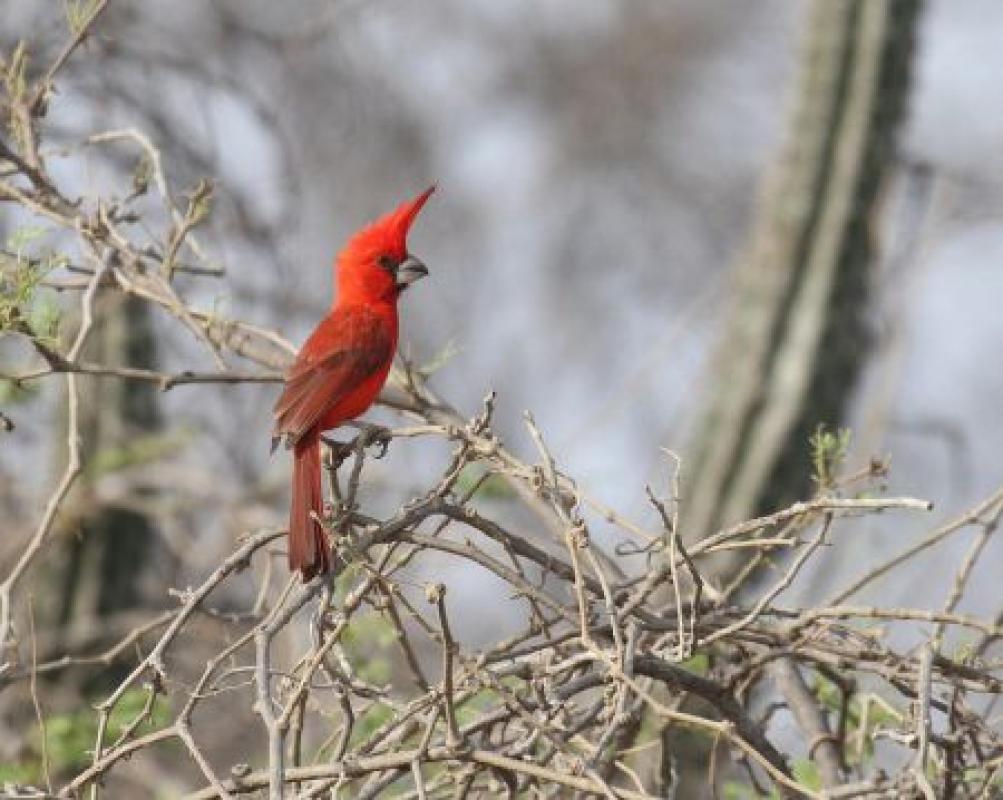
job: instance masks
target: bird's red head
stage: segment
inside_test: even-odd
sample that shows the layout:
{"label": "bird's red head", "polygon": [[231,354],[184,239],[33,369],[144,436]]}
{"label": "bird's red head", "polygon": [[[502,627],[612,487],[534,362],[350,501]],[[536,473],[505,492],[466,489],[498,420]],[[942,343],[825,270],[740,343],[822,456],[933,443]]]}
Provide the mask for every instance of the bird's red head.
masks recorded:
{"label": "bird's red head", "polygon": [[396,210],[374,221],[353,236],[338,256],[336,264],[338,292],[337,301],[341,303],[362,301],[393,300],[409,285],[427,274],[427,269],[420,261],[408,253],[406,240],[409,229],[420,211],[435,189],[434,185],[414,198],[401,204]]}

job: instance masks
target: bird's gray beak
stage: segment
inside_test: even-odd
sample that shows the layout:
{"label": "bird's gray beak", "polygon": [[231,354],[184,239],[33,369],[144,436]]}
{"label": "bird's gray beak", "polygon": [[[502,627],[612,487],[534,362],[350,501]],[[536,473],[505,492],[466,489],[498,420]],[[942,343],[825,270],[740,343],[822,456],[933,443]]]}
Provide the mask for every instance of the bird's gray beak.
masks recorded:
{"label": "bird's gray beak", "polygon": [[421,261],[412,256],[409,256],[398,266],[396,282],[398,289],[402,290],[405,289],[413,283],[429,274],[427,269]]}

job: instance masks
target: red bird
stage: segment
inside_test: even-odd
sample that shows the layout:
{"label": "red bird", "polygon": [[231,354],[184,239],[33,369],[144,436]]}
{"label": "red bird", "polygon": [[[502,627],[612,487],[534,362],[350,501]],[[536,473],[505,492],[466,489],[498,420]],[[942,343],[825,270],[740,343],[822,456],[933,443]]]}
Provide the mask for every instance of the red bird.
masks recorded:
{"label": "red bird", "polygon": [[413,221],[434,190],[434,186],[353,235],[336,260],[337,293],[331,310],[307,339],[285,379],[285,388],[274,409],[273,447],[283,436],[294,452],[288,552],[290,570],[300,570],[305,581],[329,570],[331,554],[325,533],[315,517],[322,514],[320,434],[364,413],[373,403],[389,374],[398,341],[398,297],[410,284],[429,274],[424,264],[407,252],[406,236]]}

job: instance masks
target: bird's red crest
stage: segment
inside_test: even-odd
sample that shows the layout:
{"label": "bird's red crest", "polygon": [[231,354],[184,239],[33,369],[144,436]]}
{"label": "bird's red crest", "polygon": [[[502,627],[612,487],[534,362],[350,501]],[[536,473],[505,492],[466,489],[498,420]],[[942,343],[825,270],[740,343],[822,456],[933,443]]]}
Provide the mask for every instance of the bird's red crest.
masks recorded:
{"label": "bird's red crest", "polygon": [[401,259],[407,254],[406,240],[409,229],[420,211],[435,189],[435,184],[414,198],[403,203],[394,211],[379,218],[365,227],[351,238],[345,249],[346,254],[350,253],[354,257],[368,258],[385,254]]}

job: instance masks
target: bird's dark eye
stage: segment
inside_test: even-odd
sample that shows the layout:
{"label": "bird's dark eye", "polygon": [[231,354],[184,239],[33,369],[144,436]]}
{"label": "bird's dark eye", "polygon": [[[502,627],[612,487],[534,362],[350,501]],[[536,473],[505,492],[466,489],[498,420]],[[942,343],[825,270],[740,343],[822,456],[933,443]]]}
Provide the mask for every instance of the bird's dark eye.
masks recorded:
{"label": "bird's dark eye", "polygon": [[395,274],[398,266],[397,260],[388,255],[381,255],[378,259],[379,266],[392,274]]}

